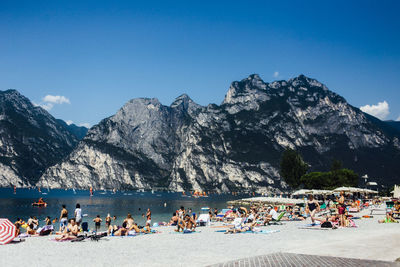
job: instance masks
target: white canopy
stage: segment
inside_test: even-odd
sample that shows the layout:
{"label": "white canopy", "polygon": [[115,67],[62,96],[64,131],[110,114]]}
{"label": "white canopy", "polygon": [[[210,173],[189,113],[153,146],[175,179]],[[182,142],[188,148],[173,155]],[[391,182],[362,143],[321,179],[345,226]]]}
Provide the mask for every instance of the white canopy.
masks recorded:
{"label": "white canopy", "polygon": [[357,188],[351,187],[340,187],[335,189],[332,191],[337,192],[341,192],[341,191],[354,193],[355,192],[359,192],[361,191]]}
{"label": "white canopy", "polygon": [[302,189],[294,192],[292,195],[306,195],[310,194],[317,195],[328,195],[334,193],[330,190],[326,190],[310,189]]}
{"label": "white canopy", "polygon": [[335,192],[341,192],[341,191],[353,193],[359,192],[362,193],[367,193],[376,194],[379,192],[372,190],[363,188],[347,187],[340,187],[333,190]]}

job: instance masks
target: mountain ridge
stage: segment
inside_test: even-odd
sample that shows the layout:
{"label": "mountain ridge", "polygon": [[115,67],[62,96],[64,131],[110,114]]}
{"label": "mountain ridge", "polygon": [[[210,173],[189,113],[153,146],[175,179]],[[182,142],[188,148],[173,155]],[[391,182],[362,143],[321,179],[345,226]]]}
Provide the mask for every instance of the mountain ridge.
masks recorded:
{"label": "mountain ridge", "polygon": [[17,90],[11,89],[4,91],[0,91],[0,179],[0,186],[8,186],[12,185],[25,186],[35,185],[39,178],[46,168],[56,163],[69,153],[73,149],[77,142],[76,138],[72,135],[46,111],[40,107],[35,106],[29,99],[19,93]]}
{"label": "mountain ridge", "polygon": [[[394,173],[400,173],[395,161],[400,159],[399,135],[384,128],[379,120],[373,118],[347,103],[343,97],[331,91],[323,83],[303,75],[284,81],[264,82],[256,73],[242,80],[232,82],[221,105],[211,104],[202,107],[185,94],[178,97],[167,107],[154,98],[131,99],[114,115],[101,121],[90,129],[85,137],[67,158],[46,170],[38,184],[45,187],[104,188],[142,188],[163,187],[173,191],[194,190],[232,191],[236,190],[279,191],[288,189],[279,174],[279,158],[285,147],[291,147],[300,151],[313,170],[328,169],[333,158],[342,160],[346,167],[353,168],[361,174],[365,171],[384,184],[391,183],[400,177],[389,177]],[[385,162],[385,167],[370,154],[381,155]]]}

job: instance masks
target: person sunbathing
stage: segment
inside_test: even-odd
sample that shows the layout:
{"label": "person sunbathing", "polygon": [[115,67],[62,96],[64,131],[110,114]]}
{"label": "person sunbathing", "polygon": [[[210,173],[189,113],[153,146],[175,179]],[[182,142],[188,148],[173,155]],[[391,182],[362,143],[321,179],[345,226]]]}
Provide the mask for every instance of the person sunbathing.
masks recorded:
{"label": "person sunbathing", "polygon": [[124,221],[125,222],[127,223],[127,228],[129,229],[133,226],[134,222],[134,220],[131,215],[132,214],[128,213],[127,216]]}
{"label": "person sunbathing", "polygon": [[109,234],[107,235],[119,236],[123,236],[127,235],[128,232],[127,223],[125,220],[122,225],[122,227],[119,227],[115,225],[114,226],[110,226],[107,233]]}
{"label": "person sunbathing", "polygon": [[69,221],[69,223],[65,229],[63,234],[59,237],[56,237],[57,242],[58,241],[67,240],[72,240],[77,238],[79,231],[78,225],[76,223],[75,218],[71,218]]}
{"label": "person sunbathing", "polygon": [[133,230],[137,233],[145,233],[146,231],[146,229],[144,228],[140,229],[138,225],[136,224],[138,223],[135,223],[131,226],[133,227],[128,228],[128,232]]}
{"label": "person sunbathing", "polygon": [[378,220],[378,223],[399,223],[398,221],[393,218],[392,212],[387,212],[386,215],[385,219],[381,220]]}
{"label": "person sunbathing", "polygon": [[318,221],[322,223],[326,222],[337,223],[339,222],[339,216],[337,215],[327,215],[326,217],[318,218],[314,218],[315,221]]}
{"label": "person sunbathing", "polygon": [[167,224],[170,226],[176,226],[178,224],[179,218],[176,214],[176,212],[174,212],[171,218],[169,223]]}
{"label": "person sunbathing", "polygon": [[34,230],[34,225],[32,222],[30,225],[29,223],[26,229],[26,233],[30,235],[37,235],[37,233],[35,229]]}

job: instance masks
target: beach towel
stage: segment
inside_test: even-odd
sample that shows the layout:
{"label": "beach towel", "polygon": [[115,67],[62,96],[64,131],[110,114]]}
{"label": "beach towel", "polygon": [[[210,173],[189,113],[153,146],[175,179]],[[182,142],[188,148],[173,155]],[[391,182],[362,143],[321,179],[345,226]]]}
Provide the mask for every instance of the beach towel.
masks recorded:
{"label": "beach towel", "polygon": [[41,236],[49,235],[54,229],[53,225],[46,225],[41,228],[39,228],[38,233]]}

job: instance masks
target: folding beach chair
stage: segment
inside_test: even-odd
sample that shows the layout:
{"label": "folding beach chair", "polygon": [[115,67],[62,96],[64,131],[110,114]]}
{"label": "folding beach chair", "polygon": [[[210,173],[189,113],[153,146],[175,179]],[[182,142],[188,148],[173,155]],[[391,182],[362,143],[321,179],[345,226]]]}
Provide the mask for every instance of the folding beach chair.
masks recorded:
{"label": "folding beach chair", "polygon": [[272,225],[282,225],[281,219],[282,219],[285,214],[285,212],[281,212],[278,217],[277,220],[273,221],[270,221],[269,224]]}

